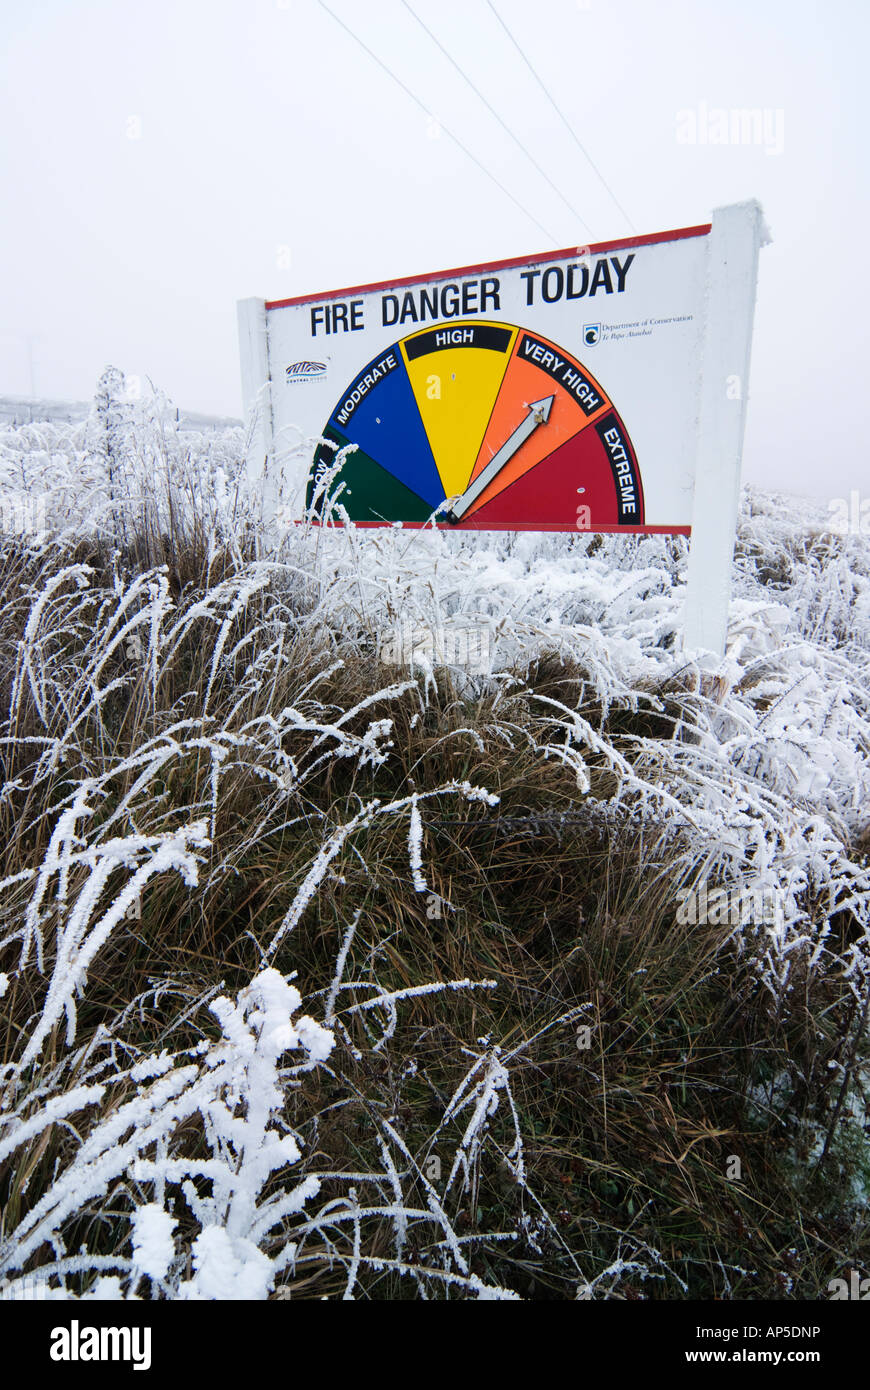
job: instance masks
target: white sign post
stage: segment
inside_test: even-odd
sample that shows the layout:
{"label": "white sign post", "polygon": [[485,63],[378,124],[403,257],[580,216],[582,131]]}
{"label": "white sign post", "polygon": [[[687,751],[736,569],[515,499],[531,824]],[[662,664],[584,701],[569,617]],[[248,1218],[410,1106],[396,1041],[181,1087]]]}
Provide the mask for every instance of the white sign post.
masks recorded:
{"label": "white sign post", "polygon": [[688,582],[683,621],[683,645],[686,650],[705,649],[720,657],[725,653],[733,555],[740,494],[741,464],[747,402],[759,249],[768,239],[759,202],[751,201],[714,210],[709,246],[706,320]]}
{"label": "white sign post", "polygon": [[266,531],[274,526],[277,520],[279,481],[276,475],[278,464],[274,454],[271,374],[266,307],[264,299],[248,298],[237,303],[243,405],[250,436],[248,442],[248,467],[260,488],[261,504],[261,521]]}
{"label": "white sign post", "polygon": [[243,395],[251,423],[249,466],[261,496],[264,534],[307,517],[323,524],[434,526],[447,530],[578,531],[631,534],[677,533],[692,536],[684,631],[684,647],[724,654],[759,245],[764,236],[761,208],[754,202],[718,210],[710,224],[280,301],[244,300],[238,306]]}

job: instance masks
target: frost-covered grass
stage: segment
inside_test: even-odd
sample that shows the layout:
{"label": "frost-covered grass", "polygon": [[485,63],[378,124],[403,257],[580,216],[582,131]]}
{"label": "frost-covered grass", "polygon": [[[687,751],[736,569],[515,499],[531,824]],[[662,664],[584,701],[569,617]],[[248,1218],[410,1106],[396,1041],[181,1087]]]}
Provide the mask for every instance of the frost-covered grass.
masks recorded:
{"label": "frost-covered grass", "polygon": [[[0,613],[0,1295],[43,1279],[54,1297],[637,1298],[823,1296],[828,1279],[868,1265],[867,1075],[870,566],[866,539],[830,535],[807,503],[746,493],[737,548],[729,657],[714,669],[678,651],[684,543],[672,538],[512,537],[293,528],[278,546],[264,544],[242,469],[242,431],[196,437],[169,432],[152,406],[127,407],[107,375],[87,425],[0,428],[0,493],[41,497],[50,536],[5,536]],[[490,676],[426,664],[410,672],[383,663],[384,642],[399,624],[484,628],[495,656]],[[768,890],[778,903],[775,922],[680,922],[677,890],[701,885]]]}

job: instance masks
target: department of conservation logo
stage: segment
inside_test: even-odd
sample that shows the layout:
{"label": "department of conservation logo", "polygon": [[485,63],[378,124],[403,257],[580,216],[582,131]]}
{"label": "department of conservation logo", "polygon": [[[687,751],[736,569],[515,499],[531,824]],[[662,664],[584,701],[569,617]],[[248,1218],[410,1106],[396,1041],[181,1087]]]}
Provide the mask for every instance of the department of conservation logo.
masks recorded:
{"label": "department of conservation logo", "polygon": [[307,381],[321,377],[326,373],[327,368],[325,363],[316,361],[302,360],[285,367],[285,378],[288,383]]}

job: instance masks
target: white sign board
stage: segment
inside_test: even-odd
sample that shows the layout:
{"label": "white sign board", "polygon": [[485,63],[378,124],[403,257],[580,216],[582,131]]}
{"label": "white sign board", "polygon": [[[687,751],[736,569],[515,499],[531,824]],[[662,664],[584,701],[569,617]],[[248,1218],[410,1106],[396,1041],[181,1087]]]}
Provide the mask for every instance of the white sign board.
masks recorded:
{"label": "white sign board", "polygon": [[[257,457],[266,523],[291,523],[307,514],[333,524],[438,526],[444,529],[694,533],[693,592],[686,612],[693,645],[722,651],[730,556],[723,572],[724,530],[733,543],[758,250],[764,230],[759,206],[753,202],[717,211],[711,224],[287,300],[245,300],[238,306],[245,408],[257,410]],[[707,528],[715,559],[698,565],[698,527]],[[705,601],[706,588],[717,604],[715,618]]]}

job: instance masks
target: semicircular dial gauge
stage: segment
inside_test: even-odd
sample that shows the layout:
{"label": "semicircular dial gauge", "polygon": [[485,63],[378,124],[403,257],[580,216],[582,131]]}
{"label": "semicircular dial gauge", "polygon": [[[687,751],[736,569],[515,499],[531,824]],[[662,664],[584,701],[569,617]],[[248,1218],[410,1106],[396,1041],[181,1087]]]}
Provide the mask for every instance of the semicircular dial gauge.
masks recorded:
{"label": "semicircular dial gauge", "polygon": [[[355,523],[423,525],[440,506],[437,524],[460,529],[610,530],[644,525],[643,485],[628,431],[603,388],[574,356],[545,338],[514,325],[474,320],[454,320],[412,333],[381,352],[349,383],[323,431],[324,443],[319,444],[308,478],[306,504],[312,516],[322,515],[327,495],[341,504]],[[335,474],[335,452],[349,444],[356,445]]]}

